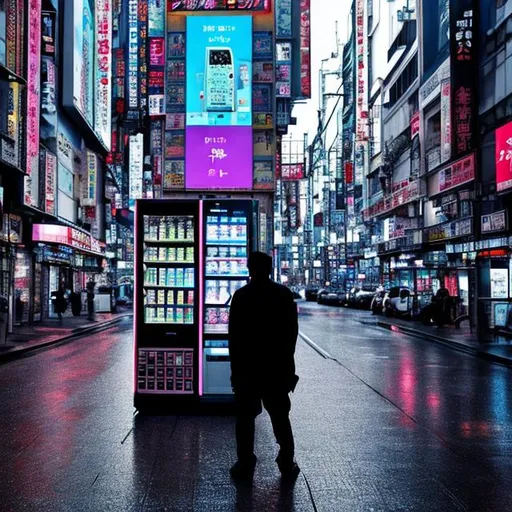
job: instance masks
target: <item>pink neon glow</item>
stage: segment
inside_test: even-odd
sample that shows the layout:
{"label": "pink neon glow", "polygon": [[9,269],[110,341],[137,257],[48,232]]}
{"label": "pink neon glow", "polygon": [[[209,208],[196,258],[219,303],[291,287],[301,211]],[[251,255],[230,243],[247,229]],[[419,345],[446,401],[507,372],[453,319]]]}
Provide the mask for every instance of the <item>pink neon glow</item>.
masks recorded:
{"label": "pink neon glow", "polygon": [[199,332],[198,368],[199,388],[199,396],[203,395],[203,335],[204,328],[203,324],[204,318],[204,308],[203,285],[203,274],[202,276],[203,268],[204,253],[203,242],[203,218],[204,214],[203,209],[203,200],[199,200],[199,224],[198,228],[199,234],[199,310],[198,314]]}
{"label": "pink neon glow", "polygon": [[138,355],[137,332],[138,299],[139,290],[138,287],[139,278],[138,259],[137,255],[138,251],[140,234],[138,228],[138,201],[135,202],[134,223],[135,242],[134,253],[134,283],[133,306],[133,325],[134,347],[134,394],[137,389],[137,367]]}

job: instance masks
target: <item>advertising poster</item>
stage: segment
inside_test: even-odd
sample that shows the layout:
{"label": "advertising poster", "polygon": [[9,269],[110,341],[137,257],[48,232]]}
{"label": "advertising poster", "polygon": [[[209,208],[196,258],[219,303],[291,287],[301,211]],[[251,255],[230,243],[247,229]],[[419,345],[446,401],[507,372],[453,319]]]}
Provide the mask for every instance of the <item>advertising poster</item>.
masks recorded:
{"label": "advertising poster", "polygon": [[29,0],[28,5],[28,24],[31,28],[28,34],[28,68],[30,72],[27,77],[26,96],[27,107],[26,122],[26,132],[27,136],[26,149],[26,169],[24,198],[25,204],[33,206],[38,206],[38,180],[40,121],[40,87],[41,35],[41,0]]}
{"label": "advertising poster", "polygon": [[166,112],[170,113],[175,112],[181,112],[185,110],[185,86],[173,85],[168,85],[166,92]]}
{"label": "advertising poster", "polygon": [[253,116],[253,128],[258,129],[269,129],[273,128],[273,115],[269,113],[255,113]]}
{"label": "advertising poster", "polygon": [[81,90],[80,94],[83,110],[80,111],[90,125],[94,127],[94,101],[95,97],[94,90],[94,72],[95,48],[94,21],[90,0],[83,0],[82,25],[82,63]]}
{"label": "advertising poster", "polygon": [[264,11],[268,11],[270,8],[270,0],[238,0],[236,3],[231,0],[169,0],[169,11],[203,11],[212,10],[216,11],[233,10]]}
{"label": "advertising poster", "polygon": [[54,12],[43,12],[42,15],[41,29],[42,33],[41,49],[41,53],[43,56],[54,57],[55,55],[56,14],[55,12]]}
{"label": "advertising poster", "polygon": [[139,134],[129,136],[129,161],[128,165],[129,177],[129,201],[130,209],[134,209],[134,200],[137,199],[142,198],[143,164],[143,134]]}
{"label": "advertising poster", "polygon": [[449,14],[450,18],[450,45],[452,120],[452,150],[454,159],[472,151],[475,147],[475,130],[477,101],[475,84],[477,73],[477,57],[474,38],[478,32],[475,16],[477,6],[475,0],[450,0]]}
{"label": "advertising poster", "polygon": [[148,65],[147,67],[148,53],[147,37],[148,27],[148,0],[138,0],[138,21],[139,39],[138,43],[139,55],[139,65],[138,69],[139,79],[139,98],[140,106],[144,108],[147,104],[148,94]]}
{"label": "advertising poster", "polygon": [[282,42],[276,44],[276,97],[288,98],[291,97],[291,54],[292,48],[290,42]]}
{"label": "advertising poster", "polygon": [[275,0],[275,8],[276,30],[276,38],[291,38],[292,34],[292,0]]}
{"label": "advertising poster", "polygon": [[366,90],[367,86],[365,78],[366,76],[367,57],[365,31],[364,27],[365,21],[365,15],[364,8],[365,0],[356,0],[356,57],[357,67],[356,90],[356,140],[360,142],[368,140],[368,121],[367,92]]}
{"label": "advertising poster", "polygon": [[188,127],[186,137],[186,189],[252,189],[253,179],[253,140],[251,127],[226,126],[224,127]]}
{"label": "advertising poster", "polygon": [[[19,120],[21,99],[20,94],[21,87],[18,83],[12,82],[8,90],[9,97],[8,98],[7,121],[7,134],[14,142],[13,147],[12,164],[19,167],[20,161],[20,150],[19,137],[20,131]],[[2,158],[7,161],[10,159],[3,154],[2,154]],[[4,152],[4,145],[2,148],[2,153]]]}
{"label": "advertising poster", "polygon": [[253,83],[265,83],[272,84],[274,80],[274,67],[272,62],[253,62]]}
{"label": "advertising poster", "polygon": [[451,118],[451,88],[450,79],[444,79],[441,83],[441,158],[441,163],[445,163],[451,159],[452,147]]}
{"label": "advertising poster", "polygon": [[183,189],[185,186],[185,160],[165,160],[164,179],[164,184],[163,186],[164,190],[177,189]]}
{"label": "advertising poster", "polygon": [[111,0],[95,0],[95,5],[96,31],[96,40],[95,81],[94,130],[106,148],[110,151],[111,143],[111,95],[112,89],[111,85],[112,63],[112,4]]}
{"label": "advertising poster", "polygon": [[185,58],[186,51],[185,48],[185,32],[168,32],[167,37],[167,54],[168,58]]}
{"label": "advertising poster", "polygon": [[151,38],[164,38],[165,34],[165,26],[166,4],[166,0],[148,0],[148,36]]}
{"label": "advertising poster", "polygon": [[185,82],[185,60],[173,60],[169,59],[168,62],[166,71],[167,75],[166,76],[168,84],[181,84]]}
{"label": "advertising poster", "polygon": [[185,114],[175,113],[166,114],[166,119],[165,130],[183,130],[185,127]]}
{"label": "advertising poster", "polygon": [[496,299],[508,299],[508,286],[509,282],[508,275],[508,269],[495,269],[491,268],[490,271],[491,293],[491,298]]}
{"label": "advertising poster", "polygon": [[85,162],[86,166],[86,172],[85,177],[86,185],[81,203],[83,206],[87,206],[92,207],[96,206],[97,175],[98,171],[98,162],[96,154],[94,152],[87,150]]}
{"label": "advertising poster", "polygon": [[180,158],[185,156],[185,131],[171,131],[165,133],[165,158]]}
{"label": "advertising poster", "polygon": [[481,218],[481,232],[484,233],[503,231],[507,229],[507,209],[487,215],[483,215]]}
{"label": "advertising poster", "polygon": [[253,136],[254,156],[272,156],[274,148],[274,134],[270,131],[253,131]]}
{"label": "advertising poster", "polygon": [[256,60],[273,60],[273,36],[272,32],[255,31],[253,34],[253,58]]}
{"label": "advertising poster", "polygon": [[219,16],[188,16],[187,21],[187,33],[189,38],[194,41],[194,45],[187,45],[186,52],[187,62],[186,85],[187,94],[186,99],[187,126],[250,126],[252,111],[252,16],[229,17]]}
{"label": "advertising poster", "polygon": [[253,108],[254,112],[272,112],[272,106],[271,102],[272,98],[272,92],[270,84],[253,84]]}
{"label": "advertising poster", "polygon": [[300,55],[301,77],[301,96],[304,98],[311,98],[311,57],[310,52],[311,40],[310,25],[311,21],[310,0],[301,0],[300,5]]}
{"label": "advertising poster", "polygon": [[254,164],[253,187],[254,190],[274,190],[274,173],[273,164],[270,160],[268,161],[255,161]]}
{"label": "advertising poster", "polygon": [[57,123],[57,99],[56,76],[56,68],[51,58],[46,57],[41,59],[41,120],[40,133],[41,141],[50,148],[56,151]]}
{"label": "advertising poster", "polygon": [[165,38],[151,38],[149,41],[149,84],[148,107],[150,116],[157,116],[165,114]]}
{"label": "advertising poster", "polygon": [[127,97],[128,101],[128,108],[132,110],[137,110],[139,105],[138,94],[139,94],[138,87],[139,76],[138,73],[139,37],[138,32],[138,0],[128,0],[128,93]]}
{"label": "advertising poster", "polygon": [[496,153],[495,157],[496,161],[496,181],[498,193],[512,188],[512,122],[509,123],[501,127],[496,130]]}

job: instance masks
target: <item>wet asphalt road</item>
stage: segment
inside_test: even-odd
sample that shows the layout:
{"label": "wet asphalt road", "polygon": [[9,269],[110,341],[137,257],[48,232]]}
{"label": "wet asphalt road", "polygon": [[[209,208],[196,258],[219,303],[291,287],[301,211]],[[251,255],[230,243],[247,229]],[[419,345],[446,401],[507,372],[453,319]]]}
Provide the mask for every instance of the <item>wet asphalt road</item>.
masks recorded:
{"label": "wet asphalt road", "polygon": [[424,341],[359,323],[365,313],[301,303],[301,332],[325,351],[326,359],[300,339],[297,348],[297,364],[301,379],[293,398],[292,418],[296,436],[297,458],[304,472],[294,486],[282,486],[273,460],[276,453],[270,423],[265,415],[258,418],[257,452],[259,459],[253,487],[234,486],[226,472],[234,459],[233,421],[232,417],[136,416],[132,405],[133,346],[129,323],[0,367],[0,511],[161,511],[293,511],[512,511],[511,477],[512,415],[510,397],[512,370]]}

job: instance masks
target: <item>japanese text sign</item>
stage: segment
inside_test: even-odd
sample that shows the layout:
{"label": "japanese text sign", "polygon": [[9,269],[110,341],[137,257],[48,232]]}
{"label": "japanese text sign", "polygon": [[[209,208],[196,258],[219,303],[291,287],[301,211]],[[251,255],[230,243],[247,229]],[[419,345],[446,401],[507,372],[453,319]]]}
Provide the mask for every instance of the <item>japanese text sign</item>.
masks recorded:
{"label": "japanese text sign", "polygon": [[500,192],[512,188],[512,122],[509,123],[501,127],[496,130],[496,178],[497,190]]}

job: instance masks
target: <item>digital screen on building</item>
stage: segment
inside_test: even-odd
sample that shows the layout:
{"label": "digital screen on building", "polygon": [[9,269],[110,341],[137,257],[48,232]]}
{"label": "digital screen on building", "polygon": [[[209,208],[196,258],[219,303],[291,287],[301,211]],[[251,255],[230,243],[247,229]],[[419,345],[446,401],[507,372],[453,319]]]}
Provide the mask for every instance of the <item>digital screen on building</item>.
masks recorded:
{"label": "digital screen on building", "polygon": [[252,126],[252,16],[231,17],[221,16],[189,16],[187,20],[187,38],[195,43],[186,46],[186,100],[187,126]]}
{"label": "digital screen on building", "polygon": [[251,189],[253,178],[253,146],[252,127],[227,126],[223,127],[187,127],[186,140],[186,175],[185,184],[187,189]]}
{"label": "digital screen on building", "polygon": [[499,192],[512,189],[512,122],[509,123],[501,127],[496,130],[496,179],[497,189]]}
{"label": "digital screen on building", "polygon": [[270,10],[270,0],[169,0],[169,11],[215,11],[236,10],[257,11],[261,11],[265,12]]}

